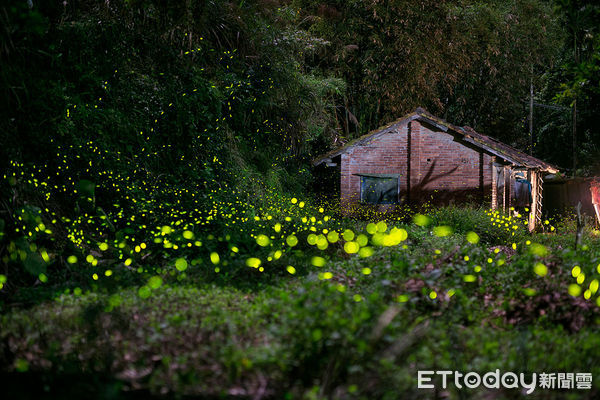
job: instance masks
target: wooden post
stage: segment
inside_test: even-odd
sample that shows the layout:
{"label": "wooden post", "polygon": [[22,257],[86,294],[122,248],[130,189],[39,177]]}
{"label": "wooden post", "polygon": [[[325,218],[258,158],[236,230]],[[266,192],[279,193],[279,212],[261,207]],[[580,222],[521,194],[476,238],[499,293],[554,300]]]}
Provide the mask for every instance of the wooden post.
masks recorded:
{"label": "wooden post", "polygon": [[483,204],[485,200],[486,195],[485,190],[485,185],[484,170],[485,172],[484,163],[484,157],[483,152],[479,152],[479,186],[481,198],[481,203]]}
{"label": "wooden post", "polygon": [[506,182],[505,176],[506,172],[506,168],[504,167],[502,167],[502,173],[503,173],[502,177],[503,181],[502,200],[502,208],[504,214],[506,210],[506,186],[505,182]]}
{"label": "wooden post", "polygon": [[503,199],[503,212],[506,214],[510,209],[510,172],[511,170],[509,166],[505,166],[503,169],[504,178]]}
{"label": "wooden post", "polygon": [[497,207],[497,181],[498,183],[495,164],[496,160],[496,156],[492,156],[492,162],[491,166],[492,174],[492,178],[491,209],[496,211]]}
{"label": "wooden post", "polygon": [[600,223],[600,181],[596,180],[591,181],[590,188],[592,200],[592,204],[593,204],[596,216],[596,225],[597,227]]}
{"label": "wooden post", "polygon": [[536,174],[537,186],[537,197],[535,218],[536,218],[535,226],[542,225],[542,208],[543,200],[542,202],[543,196],[543,172],[539,170]]}
{"label": "wooden post", "polygon": [[411,201],[411,173],[412,151],[412,121],[408,122],[406,132],[407,130],[407,157],[406,188],[406,201],[409,205]]}
{"label": "wooden post", "polygon": [[535,230],[536,226],[537,205],[538,193],[538,185],[537,172],[533,170],[528,170],[528,179],[532,186],[532,202],[530,205],[530,211],[528,221],[528,225],[529,231]]}
{"label": "wooden post", "polygon": [[577,226],[574,248],[576,251],[581,241],[581,237],[583,233],[584,226],[583,219],[581,213],[581,203],[579,200],[577,207],[576,206],[577,216]]}
{"label": "wooden post", "polygon": [[512,203],[512,168],[510,167],[506,167],[505,183],[507,194],[507,210],[510,215]]}

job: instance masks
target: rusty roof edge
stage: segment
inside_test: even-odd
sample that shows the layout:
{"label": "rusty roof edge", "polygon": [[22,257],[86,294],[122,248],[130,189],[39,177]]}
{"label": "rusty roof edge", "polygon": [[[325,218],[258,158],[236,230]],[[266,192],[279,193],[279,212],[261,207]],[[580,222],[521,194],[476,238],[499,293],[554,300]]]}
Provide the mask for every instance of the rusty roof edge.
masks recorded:
{"label": "rusty roof edge", "polygon": [[470,135],[464,134],[464,139],[468,142],[473,144],[491,153],[504,159],[505,160],[517,165],[523,165],[523,163],[518,161],[503,153],[499,150],[496,150],[482,143],[471,136]]}
{"label": "rusty roof edge", "polygon": [[403,116],[395,120],[388,124],[375,129],[360,137],[353,140],[338,148],[319,156],[313,160],[313,166],[316,166],[331,158],[336,157],[352,149],[354,146],[362,144],[368,140],[377,137],[378,135],[386,133],[389,129],[398,124],[404,122],[409,122],[416,119],[423,120],[439,128],[443,131],[450,129],[455,130],[459,128],[451,124],[446,121],[436,117],[421,107],[417,107],[414,111]]}
{"label": "rusty roof edge", "polygon": [[377,136],[385,133],[400,123],[418,118],[418,110],[408,114],[376,129],[370,131],[366,134],[352,140],[340,147],[317,157],[312,162],[313,166],[317,166],[327,160],[340,155],[352,149],[354,146],[362,144],[370,139],[377,137]]}
{"label": "rusty roof edge", "polygon": [[[460,127],[452,124],[440,118],[434,116],[419,106],[415,112],[427,120],[433,121],[435,127],[441,125],[450,129],[460,134],[464,137],[470,138],[469,142],[512,163],[529,168],[538,168],[548,172],[554,173],[559,172],[557,168],[535,157],[526,154],[517,149],[490,136],[485,136],[489,140],[497,143],[502,147],[506,147],[509,149],[495,148],[479,138],[469,134],[469,131],[478,136],[484,136],[476,131],[470,127]],[[529,158],[537,165],[531,165]],[[507,150],[517,154],[507,154]]]}
{"label": "rusty roof edge", "polygon": [[[336,157],[350,150],[354,147],[387,132],[394,126],[405,121],[409,122],[416,119],[421,120],[434,126],[444,131],[451,130],[463,136],[464,139],[473,144],[516,165],[528,168],[536,168],[551,173],[556,173],[560,171],[557,168],[535,157],[526,154],[521,151],[490,136],[485,136],[488,139],[499,144],[498,149],[490,145],[478,136],[484,136],[469,126],[459,127],[448,122],[431,114],[425,109],[418,107],[415,111],[379,128],[375,129],[364,135],[349,142],[343,146],[318,157],[313,161],[313,165],[316,166],[331,158]],[[514,153],[516,154],[508,154],[508,152]],[[501,149],[505,147],[508,149]]]}
{"label": "rusty roof edge", "polygon": [[[425,110],[419,107],[416,111],[416,113],[423,117],[426,122],[433,121],[433,125],[438,127],[441,125],[446,128],[445,131],[450,129],[462,135],[465,140],[470,143],[484,149],[493,154],[499,156],[508,161],[514,164],[524,165],[523,161],[518,161],[513,157],[506,154],[499,149],[495,149],[480,140],[468,134],[467,130],[464,128],[468,128],[478,135],[481,135],[472,128],[468,127],[460,127],[452,124],[440,118],[434,116]],[[492,140],[499,142],[495,138],[488,137]],[[513,150],[520,153],[517,149]]]}
{"label": "rusty roof edge", "polygon": [[507,147],[509,151],[516,153],[520,157],[515,157],[515,155],[507,154],[507,150],[500,148],[495,148],[481,139],[473,136],[467,132],[470,131],[477,135],[481,135],[472,128],[470,127],[462,127],[463,135],[464,135],[472,140],[470,142],[483,148],[492,153],[499,156],[512,163],[529,168],[536,168],[551,173],[555,173],[559,172],[558,168],[535,157],[522,152],[517,149],[490,136],[485,137],[497,143],[502,147]]}
{"label": "rusty roof edge", "polygon": [[414,113],[422,117],[425,121],[430,123],[433,122],[433,125],[439,127],[441,126],[445,128],[440,130],[446,131],[449,129],[456,130],[460,128],[440,118],[435,116],[419,106]]}

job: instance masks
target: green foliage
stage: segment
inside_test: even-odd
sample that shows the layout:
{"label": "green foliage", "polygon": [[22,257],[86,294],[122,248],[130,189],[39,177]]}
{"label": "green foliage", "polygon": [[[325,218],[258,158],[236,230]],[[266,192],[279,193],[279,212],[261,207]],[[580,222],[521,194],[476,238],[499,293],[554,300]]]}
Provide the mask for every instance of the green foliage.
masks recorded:
{"label": "green foliage", "polygon": [[[415,368],[478,369],[585,370],[596,374],[599,263],[596,231],[588,228],[579,250],[573,250],[571,222],[547,222],[542,233],[528,234],[524,217],[471,208],[420,206],[418,215],[408,207],[393,214],[361,209],[359,220],[342,217],[339,203],[313,200],[309,192],[314,183],[309,166],[312,156],[421,104],[505,139],[519,139],[520,102],[536,71],[555,59],[563,44],[557,18],[569,16],[578,8],[560,8],[552,15],[548,1],[398,1],[201,1],[178,4],[153,0],[110,2],[86,0],[77,2],[20,2],[0,7],[0,164],[3,174],[0,184],[0,363],[14,379],[2,392],[17,397],[39,380],[47,398],[69,388],[73,398],[92,392],[116,397],[126,389],[144,389],[155,395],[225,396],[288,398],[397,398],[423,398],[415,384]],[[583,87],[577,96],[591,100],[582,112],[590,145],[583,151],[591,157],[596,139],[592,125],[596,42],[585,40],[587,57],[571,69],[550,70],[542,79],[545,99],[566,88]],[[569,124],[565,118],[545,122],[539,148],[558,160],[564,155],[548,150],[547,136]],[[587,20],[571,30],[575,38],[586,30]],[[566,142],[561,132],[553,143]]]}
{"label": "green foliage", "polygon": [[[3,313],[0,323],[0,337],[2,360],[14,373],[26,374],[56,366],[46,382],[49,391],[57,390],[62,375],[78,371],[82,383],[106,371],[115,381],[89,383],[104,388],[117,384],[144,388],[155,394],[165,392],[215,396],[241,386],[260,388],[255,383],[267,377],[274,397],[345,394],[372,397],[388,396],[401,390],[410,399],[423,395],[415,389],[415,368],[425,369],[433,365],[465,370],[519,370],[527,356],[532,369],[562,369],[563,358],[579,360],[586,371],[595,371],[594,358],[578,357],[585,340],[596,333],[599,250],[586,244],[577,251],[569,249],[570,232],[527,235],[525,225],[511,217],[484,210],[448,208],[410,218],[412,222],[394,227],[394,220],[363,222],[330,217],[331,205],[318,205],[274,193],[266,197],[263,208],[255,209],[241,199],[226,202],[217,191],[207,220],[169,208],[172,222],[163,214],[156,220],[144,220],[141,211],[134,215],[139,225],[125,224],[118,216],[122,209],[108,216],[118,228],[114,241],[70,238],[75,246],[66,262],[82,275],[79,287],[63,289],[57,271],[47,271],[49,282],[39,275],[41,290],[18,289],[17,270],[11,267],[9,276],[0,276],[13,301],[34,303],[31,308]],[[32,240],[13,240],[15,258],[43,255]],[[34,208],[24,220],[43,221],[47,217]],[[28,344],[40,335],[46,339],[32,350]],[[551,364],[536,355],[552,353]],[[497,348],[509,349],[499,360]],[[546,339],[525,341],[532,334]],[[38,300],[50,297],[54,300],[42,303]],[[22,393],[15,385],[10,391]],[[146,230],[144,224],[157,227]]]}
{"label": "green foliage", "polygon": [[[325,3],[308,0],[295,2],[301,9],[297,21],[330,44],[323,50],[323,55],[314,64],[321,69],[338,71],[348,82],[347,101],[339,117],[347,137],[354,130],[365,132],[423,105],[435,113],[452,116],[450,120],[470,125],[483,132],[508,141],[518,139],[522,133],[519,122],[523,115],[522,97],[527,93],[532,74],[531,65],[544,66],[552,61],[560,48],[561,40],[558,24],[550,3],[537,1],[502,1],[498,2],[454,1],[427,1],[416,3],[397,1],[349,2],[332,1]],[[306,61],[312,66],[313,58]]]}
{"label": "green foliage", "polygon": [[[314,390],[326,397],[340,392],[348,396],[384,397],[403,392],[407,398],[421,398],[423,393],[416,389],[416,370],[431,368],[465,371],[517,371],[582,370],[597,373],[596,309],[563,292],[564,266],[577,262],[592,276],[589,266],[600,261],[596,249],[567,253],[530,251],[527,243],[520,243],[515,253],[505,248],[500,252],[450,236],[416,244],[411,231],[406,249],[385,248],[368,259],[339,257],[329,268],[333,273],[333,280],[317,280],[318,271],[310,271],[304,279],[249,292],[209,285],[165,285],[159,277],[151,277],[139,290],[125,289],[116,294],[89,293],[78,296],[67,294],[28,310],[16,311],[1,316],[0,331],[1,343],[10,343],[14,359],[11,368],[21,373],[44,370],[49,362],[58,367],[46,382],[49,391],[58,390],[61,374],[79,370],[87,371],[80,379],[108,371],[127,385],[146,388],[155,394],[164,391],[202,395],[216,395],[247,384],[249,396],[261,389],[253,384],[268,378],[272,396],[308,397]],[[539,277],[531,269],[534,259],[548,264],[548,276]],[[32,349],[28,344],[41,334],[46,340]],[[464,282],[463,273],[478,276],[474,282]],[[473,264],[484,264],[482,271],[473,272]],[[7,386],[8,392],[21,393],[16,386]],[[484,266],[491,253],[494,262]],[[366,266],[372,271],[368,276],[363,272]]]}
{"label": "green foliage", "polygon": [[473,209],[462,207],[445,207],[433,211],[431,215],[433,224],[440,226],[452,226],[457,233],[466,234],[471,231],[477,233],[484,242],[491,244],[509,244],[512,242],[518,242],[523,240],[527,231],[527,221],[526,216],[516,217],[511,217],[503,215],[498,211],[494,212],[481,209]]}

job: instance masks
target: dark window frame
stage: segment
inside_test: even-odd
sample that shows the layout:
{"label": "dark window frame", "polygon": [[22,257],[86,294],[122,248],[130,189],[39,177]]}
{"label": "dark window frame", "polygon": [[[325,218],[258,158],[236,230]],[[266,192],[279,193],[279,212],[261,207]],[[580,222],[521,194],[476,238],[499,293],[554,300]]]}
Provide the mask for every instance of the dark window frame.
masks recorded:
{"label": "dark window frame", "polygon": [[[396,175],[391,176],[383,174],[380,176],[373,174],[366,174],[364,175],[360,175],[360,202],[368,204],[377,204],[388,205],[399,204],[400,196],[400,177]],[[367,200],[364,193],[366,189],[365,185],[367,180],[387,180],[395,182],[395,200],[389,200],[378,202],[372,202]]]}

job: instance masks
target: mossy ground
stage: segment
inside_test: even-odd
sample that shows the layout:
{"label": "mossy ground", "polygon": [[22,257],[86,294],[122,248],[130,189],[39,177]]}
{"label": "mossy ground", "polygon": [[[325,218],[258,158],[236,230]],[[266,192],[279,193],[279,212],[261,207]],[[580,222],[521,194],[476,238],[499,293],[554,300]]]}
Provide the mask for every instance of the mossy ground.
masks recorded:
{"label": "mossy ground", "polygon": [[[581,249],[572,250],[572,233],[566,225],[552,232],[529,235],[519,227],[517,235],[504,236],[495,219],[506,219],[482,210],[441,209],[424,219],[398,224],[398,229],[405,229],[408,238],[393,246],[365,246],[373,249],[366,258],[346,251],[344,236],[349,229],[376,242],[383,225],[349,222],[339,241],[318,252],[327,264],[315,267],[310,245],[301,245],[303,255],[291,253],[282,256],[280,271],[273,267],[262,274],[265,279],[238,286],[218,279],[210,283],[191,273],[185,281],[170,279],[167,273],[161,283],[125,286],[108,291],[90,290],[80,295],[68,293],[23,309],[7,306],[0,325],[6,376],[13,382],[7,388],[20,395],[34,388],[41,395],[60,395],[65,377],[74,377],[82,383],[64,394],[73,397],[92,390],[99,396],[115,398],[137,396],[197,396],[212,398],[435,398],[520,398],[520,392],[446,389],[443,393],[416,389],[417,370],[548,372],[589,372],[599,374],[600,341],[596,292],[586,300],[582,292],[594,286],[600,254],[594,231],[588,231]],[[595,385],[592,391],[536,391],[531,398],[593,398],[599,393]],[[579,285],[572,273],[576,264],[587,274]],[[282,266],[296,261],[293,275]],[[583,288],[577,296],[571,294],[572,284]],[[483,232],[476,241],[470,232]],[[140,287],[149,287],[149,295],[140,292]],[[392,233],[388,221],[384,236]],[[30,378],[35,386],[22,385]],[[544,271],[533,267],[539,264],[546,266]]]}

